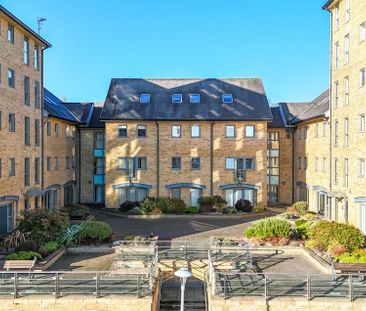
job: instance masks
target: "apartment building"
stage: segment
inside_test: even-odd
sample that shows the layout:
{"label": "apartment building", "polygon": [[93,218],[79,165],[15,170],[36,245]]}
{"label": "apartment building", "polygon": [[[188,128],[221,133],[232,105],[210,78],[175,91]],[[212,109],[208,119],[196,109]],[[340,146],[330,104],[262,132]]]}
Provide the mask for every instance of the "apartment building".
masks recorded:
{"label": "apartment building", "polygon": [[323,7],[331,13],[331,79],[330,83],[331,91],[330,117],[331,121],[331,170],[330,175],[332,204],[335,210],[333,218],[339,221],[350,222],[359,227],[366,233],[366,179],[365,172],[366,150],[365,116],[366,110],[366,56],[365,52],[366,44],[366,2],[358,0],[331,0]]}
{"label": "apartment building", "polygon": [[42,100],[43,78],[43,51],[51,46],[51,45],[8,11],[0,5],[0,117],[0,139],[1,143],[0,158],[0,234],[11,231],[15,224],[16,215],[22,210],[28,210],[32,204],[38,207],[42,186],[42,169],[41,165],[42,151]]}

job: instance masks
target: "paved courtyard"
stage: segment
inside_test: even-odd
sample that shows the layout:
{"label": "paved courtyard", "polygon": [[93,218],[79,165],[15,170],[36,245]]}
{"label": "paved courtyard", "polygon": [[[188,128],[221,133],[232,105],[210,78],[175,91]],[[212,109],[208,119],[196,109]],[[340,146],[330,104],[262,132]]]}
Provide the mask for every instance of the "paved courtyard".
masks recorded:
{"label": "paved courtyard", "polygon": [[207,239],[211,236],[225,236],[242,237],[244,231],[252,222],[262,218],[272,216],[277,214],[276,210],[272,210],[265,215],[261,214],[253,214],[230,216],[190,216],[162,216],[159,218],[125,218],[108,214],[99,209],[94,208],[90,211],[95,214],[97,220],[105,221],[111,225],[116,234],[116,238],[120,238],[129,235],[142,235],[146,236],[152,233],[159,236],[159,240],[186,239]]}

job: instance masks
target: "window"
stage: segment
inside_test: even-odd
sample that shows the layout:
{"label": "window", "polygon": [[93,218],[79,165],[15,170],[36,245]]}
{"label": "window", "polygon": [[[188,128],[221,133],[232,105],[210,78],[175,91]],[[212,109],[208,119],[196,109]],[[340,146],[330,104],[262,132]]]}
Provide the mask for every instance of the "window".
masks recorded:
{"label": "window", "polygon": [[192,138],[196,138],[200,137],[200,125],[192,125],[191,128],[191,136]]}
{"label": "window", "polygon": [[241,158],[227,157],[229,158],[225,158],[225,166],[226,170],[237,170],[235,169],[242,170],[254,170],[255,165],[254,160],[253,158]]}
{"label": "window", "polygon": [[55,123],[54,126],[54,136],[57,137],[58,137],[59,133],[59,127],[58,123]]}
{"label": "window", "polygon": [[318,157],[316,157],[315,160],[315,171],[318,171]]}
{"label": "window", "polygon": [[11,177],[15,176],[15,158],[10,158],[9,161],[9,177]]}
{"label": "window", "polygon": [[25,158],[25,160],[24,165],[25,163],[24,172],[24,186],[29,186],[30,184],[30,158]]}
{"label": "window", "polygon": [[144,125],[138,125],[137,128],[137,136],[140,137],[146,137],[147,129],[146,131],[146,126]]}
{"label": "window", "polygon": [[38,81],[35,81],[34,84],[34,104],[35,108],[39,108],[40,106],[40,85]]}
{"label": "window", "polygon": [[346,157],[344,164],[344,186],[347,187],[348,187],[349,183],[349,171],[348,160]]}
{"label": "window", "polygon": [[255,136],[255,126],[253,125],[246,125],[245,128],[245,137],[250,138],[254,138]]}
{"label": "window", "polygon": [[150,103],[151,97],[151,95],[149,94],[141,94],[140,97],[140,103]]}
{"label": "window", "polygon": [[233,125],[226,125],[225,132],[226,138],[234,138],[236,133],[235,134],[236,130],[236,127]]}
{"label": "window", "polygon": [[366,80],[366,75],[365,68],[362,68],[359,73],[360,87],[361,88],[365,86]]}
{"label": "window", "polygon": [[8,25],[7,36],[8,42],[12,43],[13,45],[14,43],[14,26],[9,24]]}
{"label": "window", "polygon": [[361,177],[361,178],[365,177],[365,159],[360,159],[359,162],[359,177]]}
{"label": "window", "polygon": [[104,192],[104,185],[95,185],[94,190],[94,200],[96,203],[100,203],[104,202],[105,193]]}
{"label": "window", "polygon": [[345,20],[347,23],[350,19],[350,0],[345,0]]}
{"label": "window", "polygon": [[171,189],[170,194],[170,196],[173,200],[173,198],[177,199],[181,199],[181,188],[173,188],[175,189]]}
{"label": "window", "polygon": [[338,144],[338,120],[335,120],[334,125],[334,146],[337,146]]}
{"label": "window", "polygon": [[305,155],[304,160],[304,170],[307,170],[307,158]]}
{"label": "window", "polygon": [[302,138],[302,129],[301,128],[297,128],[296,132],[297,131],[298,140],[301,140]]}
{"label": "window", "polygon": [[252,158],[246,158],[245,161],[245,169],[248,170],[254,170],[254,159]]}
{"label": "window", "polygon": [[59,167],[59,158],[57,157],[55,157],[55,171],[58,171]]}
{"label": "window", "polygon": [[51,171],[51,157],[47,157],[47,171]]}
{"label": "window", "polygon": [[102,150],[105,149],[105,137],[103,132],[95,132],[94,137],[94,149]]}
{"label": "window", "polygon": [[340,14],[339,5],[337,5],[335,9],[335,29],[337,30],[339,29],[340,21]]}
{"label": "window", "polygon": [[34,199],[34,207],[35,209],[39,209],[40,207],[40,201],[41,201],[39,196],[35,196]]}
{"label": "window", "polygon": [[46,124],[47,130],[47,136],[51,136],[51,122],[49,121],[47,121],[47,126]]}
{"label": "window", "polygon": [[360,26],[360,40],[361,42],[365,40],[366,38],[366,22],[363,22]]}
{"label": "window", "polygon": [[35,44],[34,49],[34,69],[38,71],[39,69],[39,48],[37,44]]}
{"label": "window", "polygon": [[315,137],[318,138],[319,136],[319,125],[317,122],[315,130]]}
{"label": "window", "polygon": [[349,143],[349,122],[348,118],[345,118],[344,121],[344,146],[347,147],[348,147]]}
{"label": "window", "polygon": [[29,77],[25,76],[24,79],[24,104],[28,106],[30,105],[30,81]]}
{"label": "window", "polygon": [[15,88],[15,77],[14,70],[9,68],[8,71],[8,86],[12,88]]}
{"label": "window", "polygon": [[226,104],[234,103],[233,102],[233,98],[232,94],[223,94],[222,97],[222,102]]}
{"label": "window", "polygon": [[302,161],[301,157],[298,157],[298,169],[301,169],[301,162],[302,164],[301,160]]}
{"label": "window", "polygon": [[25,145],[28,146],[30,145],[30,119],[29,117],[25,117],[24,122],[26,123],[24,123]]}
{"label": "window", "polygon": [[131,171],[132,171],[133,175],[137,170],[146,170],[147,168],[147,158],[145,157],[136,157],[132,158],[128,157],[120,157],[122,158],[118,158],[118,167],[116,167],[120,170],[124,170],[128,172]]}
{"label": "window", "polygon": [[103,175],[105,174],[105,170],[104,159],[103,157],[95,157],[94,160],[94,175]]}
{"label": "window", "polygon": [[226,170],[235,170],[235,165],[236,159],[234,158],[226,158],[225,161],[225,166]]}
{"label": "window", "polygon": [[349,77],[347,77],[349,76],[345,77],[344,82],[345,96],[345,100],[344,104],[347,105],[349,104]]}
{"label": "window", "polygon": [[38,146],[40,145],[40,121],[39,119],[35,119],[35,145]]}
{"label": "window", "polygon": [[23,58],[24,64],[29,65],[29,41],[28,37],[24,36],[23,45]]}
{"label": "window", "polygon": [[327,128],[327,124],[324,120],[323,125],[323,137],[326,137]]}
{"label": "window", "polygon": [[337,80],[334,84],[334,104],[335,102],[334,106],[337,107],[339,106],[339,83]]}
{"label": "window", "polygon": [[308,126],[304,127],[304,140],[308,139],[307,138],[308,127],[306,127]]}
{"label": "window", "polygon": [[350,39],[349,34],[347,34],[344,39],[345,41],[344,40],[345,46],[345,52],[344,50],[345,56],[344,54],[345,60],[345,64],[349,63],[349,53],[350,43]]}
{"label": "window", "polygon": [[175,170],[180,170],[181,168],[181,157],[172,157],[172,169]]}
{"label": "window", "polygon": [[172,97],[172,103],[182,103],[182,94],[173,94]]}
{"label": "window", "polygon": [[145,157],[136,157],[135,160],[135,165],[137,170],[146,170],[147,168],[147,158]]}
{"label": "window", "polygon": [[336,42],[335,45],[335,68],[338,69],[339,67],[339,42]]}
{"label": "window", "polygon": [[181,126],[179,125],[173,125],[171,128],[171,136],[174,138],[180,138],[181,136]]}
{"label": "window", "polygon": [[200,168],[200,157],[193,157],[191,160],[191,169],[194,170],[199,170]]}
{"label": "window", "polygon": [[326,172],[326,158],[323,158],[323,162],[322,169],[323,172]]}
{"label": "window", "polygon": [[334,184],[338,184],[338,160],[336,157],[334,160]]}
{"label": "window", "polygon": [[190,103],[200,103],[200,94],[190,94]]}
{"label": "window", "polygon": [[9,132],[15,132],[15,115],[14,113],[10,113],[9,116]]}
{"label": "window", "polygon": [[35,158],[35,166],[34,171],[35,169],[34,174],[35,174],[34,177],[35,184],[39,184],[40,178],[40,158],[36,157],[38,158]]}
{"label": "window", "polygon": [[127,137],[127,126],[125,125],[121,125],[119,126],[118,127],[118,136],[121,137]]}
{"label": "window", "polygon": [[365,132],[365,114],[361,114],[360,116],[360,120],[359,131],[363,133]]}

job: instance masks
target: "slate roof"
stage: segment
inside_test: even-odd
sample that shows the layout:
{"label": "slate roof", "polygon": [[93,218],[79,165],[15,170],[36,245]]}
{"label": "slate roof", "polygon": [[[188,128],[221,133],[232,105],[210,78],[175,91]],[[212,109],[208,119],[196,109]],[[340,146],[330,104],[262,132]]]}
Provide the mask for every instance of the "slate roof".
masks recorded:
{"label": "slate roof", "polygon": [[100,117],[103,107],[94,107],[93,110],[92,115],[88,124],[86,125],[90,128],[103,128],[105,127],[105,123],[103,122],[101,122]]}
{"label": "slate roof", "polygon": [[284,116],[281,105],[277,107],[271,107],[271,111],[273,116],[273,120],[269,123],[268,122],[268,127],[271,128],[282,128],[286,127],[287,124],[285,118],[284,120]]}
{"label": "slate roof", "polygon": [[290,103],[280,103],[280,105],[284,114],[285,119],[287,123],[293,122],[298,116],[302,114],[305,110],[309,108],[310,104],[309,102],[292,102]]}
{"label": "slate roof", "polygon": [[66,108],[62,101],[52,93],[45,88],[44,89],[44,108],[48,115],[74,123],[79,123],[80,121],[70,110]]}
{"label": "slate roof", "polygon": [[48,48],[52,45],[34,31],[28,26],[25,24],[9,11],[4,7],[5,6],[0,5],[0,12],[4,13],[6,15],[31,34],[43,43],[47,49]]}
{"label": "slate roof", "polygon": [[71,112],[76,116],[81,124],[85,125],[89,122],[92,106],[93,108],[93,103],[77,103],[73,102],[73,103],[68,102],[62,104]]}
{"label": "slate roof", "polygon": [[[122,78],[118,79],[112,79],[108,93],[104,105],[101,116],[102,120],[213,120],[272,120],[272,115],[261,79],[246,79],[242,78],[234,79],[137,79]],[[171,103],[171,95],[176,93],[183,94],[183,102],[178,104]],[[139,102],[139,96],[146,93],[151,94],[151,103],[144,104]],[[233,104],[222,104],[222,94],[233,94]],[[189,102],[189,94],[200,94],[201,98],[201,102],[197,104],[193,104]]]}

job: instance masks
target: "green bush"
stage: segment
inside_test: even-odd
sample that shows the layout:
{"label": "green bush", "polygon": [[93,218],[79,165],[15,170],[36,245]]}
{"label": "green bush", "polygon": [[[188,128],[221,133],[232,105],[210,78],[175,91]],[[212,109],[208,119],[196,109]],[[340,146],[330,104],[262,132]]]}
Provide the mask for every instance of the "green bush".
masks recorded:
{"label": "green bush", "polygon": [[18,226],[18,230],[25,232],[30,232],[29,239],[33,240],[37,245],[41,245],[51,240],[56,240],[63,228],[67,227],[69,224],[69,218],[67,213],[61,212],[56,210],[50,212],[45,209],[37,209],[28,211],[20,222]]}
{"label": "green bush", "polygon": [[302,216],[303,219],[311,221],[312,220],[320,219],[319,218],[319,217],[316,213],[312,212],[308,212]]}
{"label": "green bush", "polygon": [[180,214],[184,213],[185,209],[186,209],[186,205],[182,199],[176,198],[171,198],[169,202],[169,213],[175,213]]}
{"label": "green bush", "polygon": [[298,227],[304,224],[305,223],[307,223],[307,221],[303,219],[296,219],[298,220],[294,220],[296,221],[294,222],[296,227]]}
{"label": "green bush", "polygon": [[276,237],[281,238],[285,238],[289,237],[292,230],[290,223],[284,220],[272,218],[268,218],[260,221],[254,224],[245,231],[244,234],[247,238],[253,238],[255,237],[260,239]]}
{"label": "green bush", "polygon": [[350,252],[363,246],[365,242],[365,238],[362,232],[358,229],[351,225],[345,224],[340,224],[335,222],[329,221],[318,221],[315,225],[311,227],[308,233],[309,235],[309,239],[306,245],[307,247],[320,250],[321,251],[328,251],[330,246],[335,244],[339,246],[344,246],[346,250]]}
{"label": "green bush", "polygon": [[146,213],[144,209],[139,207],[135,207],[130,210],[126,212],[126,214],[131,215],[145,215]]}
{"label": "green bush", "polygon": [[212,196],[201,196],[203,197],[199,197],[198,202],[200,204],[215,205],[216,203],[216,198]]}
{"label": "green bush", "polygon": [[71,246],[79,244],[80,240],[80,234],[84,229],[86,225],[84,223],[77,225],[71,225],[63,229],[60,234],[58,238],[58,242],[62,245]]}
{"label": "green bush", "polygon": [[311,227],[312,227],[314,223],[313,222],[303,221],[302,222],[298,221],[297,225],[295,220],[296,229],[295,230],[295,234],[296,238],[303,240],[304,240],[308,239],[309,235],[309,231]]}
{"label": "green bush", "polygon": [[224,207],[222,211],[223,214],[233,214],[237,213],[237,210],[233,207]]}
{"label": "green bush", "polygon": [[39,253],[31,251],[20,251],[20,252],[9,254],[11,255],[6,256],[6,259],[9,260],[31,260],[35,257],[40,260],[44,259],[43,258]]}
{"label": "green bush", "polygon": [[88,213],[84,210],[78,209],[73,209],[75,210],[70,210],[69,213],[70,218],[85,218],[87,214]]}
{"label": "green bush", "polygon": [[85,227],[83,229],[79,234],[79,237],[81,241],[88,242],[101,242],[111,237],[113,231],[110,225],[104,222],[100,221],[91,221],[85,223]]}
{"label": "green bush", "polygon": [[366,265],[366,250],[364,249],[360,249],[356,250],[351,253],[349,252],[345,253],[340,256],[336,257],[336,261],[342,263],[350,263],[348,264],[357,263],[365,263]]}
{"label": "green bush", "polygon": [[56,250],[60,247],[60,244],[56,241],[50,241],[41,246],[41,248],[42,248],[50,252],[52,252]]}
{"label": "green bush", "polygon": [[308,203],[303,201],[299,201],[299,202],[294,203],[292,207],[293,208],[294,208],[299,216],[301,216],[305,215],[308,211]]}
{"label": "green bush", "polygon": [[139,207],[143,209],[146,213],[151,214],[157,214],[161,213],[161,210],[158,203],[158,198],[150,197],[146,197],[140,202]]}
{"label": "green bush", "polygon": [[199,209],[197,207],[193,206],[189,207],[187,207],[184,211],[185,214],[197,214],[199,213]]}
{"label": "green bush", "polygon": [[156,204],[158,209],[164,213],[168,213],[169,209],[169,203],[170,199],[167,197],[160,197],[156,198]]}

